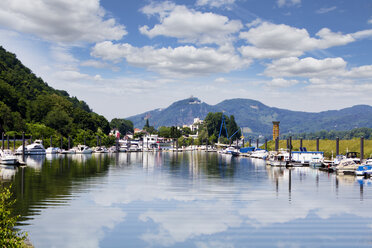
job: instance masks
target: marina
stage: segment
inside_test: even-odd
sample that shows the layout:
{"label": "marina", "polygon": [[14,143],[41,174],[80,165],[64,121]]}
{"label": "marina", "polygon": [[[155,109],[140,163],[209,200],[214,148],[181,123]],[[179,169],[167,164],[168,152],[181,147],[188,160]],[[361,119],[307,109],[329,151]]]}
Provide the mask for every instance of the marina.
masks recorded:
{"label": "marina", "polygon": [[247,244],[257,247],[289,246],[320,247],[369,247],[372,218],[370,207],[372,203],[371,181],[362,177],[332,174],[308,167],[269,167],[265,160],[246,157],[199,151],[181,152],[142,152],[130,153],[54,154],[26,156],[27,167],[0,167],[2,184],[13,183],[12,190],[16,199],[16,212],[22,216],[19,227],[28,233],[34,247],[121,247],[123,243],[130,247],[241,247]]}

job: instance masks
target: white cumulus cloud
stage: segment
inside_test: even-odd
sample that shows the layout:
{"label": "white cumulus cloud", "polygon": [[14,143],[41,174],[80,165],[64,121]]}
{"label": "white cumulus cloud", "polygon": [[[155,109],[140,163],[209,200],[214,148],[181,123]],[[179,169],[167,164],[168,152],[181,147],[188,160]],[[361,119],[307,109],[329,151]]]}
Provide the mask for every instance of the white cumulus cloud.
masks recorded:
{"label": "white cumulus cloud", "polygon": [[301,59],[294,57],[289,57],[276,60],[269,64],[264,72],[265,75],[273,77],[322,77],[320,76],[326,77],[330,75],[338,75],[343,73],[345,69],[347,63],[341,58],[328,58],[320,60],[310,57],[305,58]]}
{"label": "white cumulus cloud", "polygon": [[201,6],[205,6],[205,5],[218,8],[222,6],[228,6],[232,4],[234,4],[235,0],[197,0],[196,5]]}
{"label": "white cumulus cloud", "polygon": [[96,44],[91,53],[92,56],[101,58],[105,60],[109,60],[118,62],[122,59],[126,60],[128,64],[137,67],[145,68],[150,71],[154,71],[163,75],[174,77],[181,76],[187,77],[190,76],[198,76],[207,75],[220,72],[225,73],[245,67],[250,64],[251,60],[245,60],[230,50],[222,48],[218,49],[206,47],[201,48],[197,48],[193,46],[182,46],[174,48],[169,47],[157,49],[151,46],[139,47],[135,47],[127,43],[119,44],[114,44],[109,41]]}
{"label": "white cumulus cloud", "polygon": [[74,43],[77,42],[94,42],[106,40],[117,40],[122,38],[127,33],[124,26],[119,24],[112,18],[106,18],[105,10],[100,5],[99,0],[72,0],[68,1],[58,0],[36,0],[32,1],[24,0],[2,0],[0,3],[0,26],[41,37],[47,41]]}
{"label": "white cumulus cloud", "polygon": [[277,88],[285,87],[289,87],[297,84],[300,82],[297,80],[289,80],[281,78],[275,78],[270,81],[265,82],[266,85],[270,87],[279,87]]}
{"label": "white cumulus cloud", "polygon": [[277,4],[279,7],[290,6],[300,5],[301,4],[301,0],[277,0]]}
{"label": "white cumulus cloud", "polygon": [[369,34],[364,33],[344,34],[333,32],[327,28],[322,29],[316,33],[317,38],[311,37],[306,29],[301,29],[283,24],[275,24],[267,22],[264,22],[256,27],[252,28],[245,32],[240,32],[240,38],[245,39],[251,46],[244,46],[240,47],[240,51],[244,56],[249,57],[262,59],[263,58],[277,58],[295,56],[301,56],[304,52],[317,49],[324,49],[335,46],[339,46],[354,42],[356,38],[360,38]]}
{"label": "white cumulus cloud", "polygon": [[227,17],[209,12],[205,13],[187,8],[186,6],[181,5],[175,6],[170,3],[163,3],[159,5],[152,4],[151,7],[143,7],[142,12],[149,15],[159,14],[160,23],[151,28],[146,25],[139,28],[141,33],[151,38],[162,35],[165,36],[177,38],[181,42],[205,44],[223,44],[229,41],[233,38],[233,34],[238,32],[243,26],[240,20],[231,20]]}

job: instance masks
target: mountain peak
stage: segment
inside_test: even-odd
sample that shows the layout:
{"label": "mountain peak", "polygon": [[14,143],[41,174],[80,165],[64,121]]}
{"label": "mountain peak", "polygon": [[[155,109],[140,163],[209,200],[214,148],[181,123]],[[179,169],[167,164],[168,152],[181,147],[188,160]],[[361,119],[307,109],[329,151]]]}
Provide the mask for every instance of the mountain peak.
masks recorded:
{"label": "mountain peak", "polygon": [[192,123],[194,118],[204,119],[209,112],[223,112],[227,115],[234,115],[238,125],[246,130],[252,130],[251,136],[263,135],[270,138],[272,131],[272,121],[276,120],[280,120],[280,133],[289,133],[314,132],[322,130],[349,130],[356,127],[368,127],[372,128],[372,107],[367,105],[357,105],[336,111],[325,111],[318,113],[313,113],[287,110],[268,106],[256,100],[239,98],[225,100],[215,105],[210,105],[201,101],[198,97],[191,96],[191,97],[181,100],[175,102],[160,111],[156,110],[151,111],[138,115],[127,118],[132,121],[136,127],[142,127],[145,123],[145,117],[150,115],[150,123],[156,127],[163,126],[171,126],[175,125],[180,126]]}

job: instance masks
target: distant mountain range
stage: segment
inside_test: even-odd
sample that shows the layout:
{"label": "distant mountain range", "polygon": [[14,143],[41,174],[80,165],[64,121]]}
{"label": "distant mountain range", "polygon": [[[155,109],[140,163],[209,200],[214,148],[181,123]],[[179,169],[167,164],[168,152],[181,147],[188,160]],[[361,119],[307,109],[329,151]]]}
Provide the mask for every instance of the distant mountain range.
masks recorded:
{"label": "distant mountain range", "polygon": [[201,101],[197,98],[193,97],[175,102],[165,109],[157,109],[126,118],[133,122],[135,127],[141,128],[145,125],[146,119],[149,119],[150,124],[156,127],[177,125],[192,124],[194,118],[204,119],[209,112],[223,112],[227,115],[234,115],[237,123],[243,130],[244,133],[249,133],[254,136],[257,135],[263,135],[268,136],[272,134],[272,121],[280,121],[280,131],[282,134],[289,133],[304,133],[314,132],[322,130],[350,130],[354,128],[365,127],[372,128],[372,107],[367,105],[356,105],[352,107],[339,110],[332,110],[316,113],[286,110],[267,106],[258,101],[247,99],[233,99],[225,100],[215,105],[210,105]]}

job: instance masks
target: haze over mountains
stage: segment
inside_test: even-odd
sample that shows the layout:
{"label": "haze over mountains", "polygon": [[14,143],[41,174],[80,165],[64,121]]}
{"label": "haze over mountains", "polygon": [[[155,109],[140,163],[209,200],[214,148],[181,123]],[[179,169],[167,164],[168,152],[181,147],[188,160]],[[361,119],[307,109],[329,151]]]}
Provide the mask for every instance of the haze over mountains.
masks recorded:
{"label": "haze over mountains", "polygon": [[349,130],[360,127],[367,127],[372,128],[372,107],[367,105],[356,105],[352,107],[339,110],[332,110],[315,113],[288,110],[267,106],[258,101],[247,99],[233,99],[225,100],[215,105],[210,105],[194,97],[175,102],[165,109],[157,109],[126,118],[133,122],[135,127],[142,128],[148,118],[151,125],[156,127],[177,125],[192,124],[194,118],[199,118],[204,119],[208,112],[223,112],[227,115],[234,115],[238,125],[243,128],[244,133],[249,133],[252,135],[261,135],[268,136],[272,134],[272,121],[280,121],[280,131],[282,134],[292,132],[290,133],[314,132],[322,130]]}

